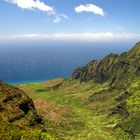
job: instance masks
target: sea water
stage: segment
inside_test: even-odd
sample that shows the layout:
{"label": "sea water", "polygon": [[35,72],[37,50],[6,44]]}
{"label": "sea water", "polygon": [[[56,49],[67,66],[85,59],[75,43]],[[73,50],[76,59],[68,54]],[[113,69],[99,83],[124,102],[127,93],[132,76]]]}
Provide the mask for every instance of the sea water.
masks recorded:
{"label": "sea water", "polygon": [[18,83],[40,82],[59,77],[67,78],[70,77],[75,68],[81,66],[85,65],[90,61],[94,59],[100,59],[110,53],[117,53],[119,54],[123,52],[128,50],[129,48],[133,46],[132,43],[116,42],[70,42],[57,41],[59,42],[29,42],[7,43],[0,44],[0,80],[13,84]]}

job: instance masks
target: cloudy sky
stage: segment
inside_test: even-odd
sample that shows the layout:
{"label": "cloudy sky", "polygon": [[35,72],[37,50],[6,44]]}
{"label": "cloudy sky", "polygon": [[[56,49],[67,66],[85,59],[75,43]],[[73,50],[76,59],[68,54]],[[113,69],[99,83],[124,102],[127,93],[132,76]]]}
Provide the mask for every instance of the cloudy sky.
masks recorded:
{"label": "cloudy sky", "polygon": [[140,2],[139,0],[0,0],[0,40],[21,39],[47,39],[52,40],[50,39],[71,40],[97,40],[127,40],[134,39],[139,40],[140,36]]}

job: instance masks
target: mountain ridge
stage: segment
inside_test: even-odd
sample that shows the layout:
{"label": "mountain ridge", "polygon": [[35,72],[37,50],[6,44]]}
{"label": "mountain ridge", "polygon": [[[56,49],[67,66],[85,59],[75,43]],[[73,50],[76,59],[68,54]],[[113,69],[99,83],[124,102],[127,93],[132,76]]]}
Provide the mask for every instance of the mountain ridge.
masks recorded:
{"label": "mountain ridge", "polygon": [[101,60],[94,60],[87,64],[86,66],[77,68],[73,73],[72,76],[73,79],[77,79],[81,81],[81,82],[88,81],[94,81],[98,83],[102,83],[110,80],[111,84],[120,85],[120,83],[125,83],[125,81],[130,79],[133,80],[138,76],[140,75],[140,42],[138,42],[134,47],[127,52],[125,52],[120,55],[114,54],[112,53],[108,55]]}

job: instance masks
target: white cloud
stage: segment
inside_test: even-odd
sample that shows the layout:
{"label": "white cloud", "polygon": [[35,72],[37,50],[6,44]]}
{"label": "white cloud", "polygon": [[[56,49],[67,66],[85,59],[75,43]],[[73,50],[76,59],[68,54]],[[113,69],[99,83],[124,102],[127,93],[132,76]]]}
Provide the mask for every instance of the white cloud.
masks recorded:
{"label": "white cloud", "polygon": [[61,20],[62,19],[58,16],[57,15],[53,21],[53,23],[59,23]]}
{"label": "white cloud", "polygon": [[55,17],[52,22],[54,23],[58,23],[62,21],[62,19],[70,20],[68,19],[70,19],[67,15],[63,14],[56,14],[54,15]]}
{"label": "white cloud", "polygon": [[96,33],[62,33],[46,34],[21,34],[5,36],[0,36],[0,40],[68,40],[77,41],[75,40],[84,41],[119,41],[123,40],[121,41],[128,40],[137,40],[137,42],[140,38],[140,33],[121,33],[105,32],[98,32]]}
{"label": "white cloud", "polygon": [[68,16],[64,15],[66,14],[57,13],[55,9],[53,7],[46,4],[40,0],[4,0],[4,1],[17,5],[17,7],[24,9],[28,9],[31,10],[36,9],[42,11],[47,12],[48,15],[53,16],[53,18],[52,22],[54,23],[58,23],[64,19],[69,19]]}
{"label": "white cloud", "polygon": [[4,0],[6,1],[16,5],[21,8],[24,9],[36,9],[47,12],[53,12],[54,10],[54,8],[50,6],[49,6],[43,2],[39,0]]}
{"label": "white cloud", "polygon": [[75,12],[79,13],[82,12],[91,12],[95,14],[102,15],[100,16],[105,16],[105,13],[103,9],[93,4],[88,4],[84,5],[80,5],[75,8]]}

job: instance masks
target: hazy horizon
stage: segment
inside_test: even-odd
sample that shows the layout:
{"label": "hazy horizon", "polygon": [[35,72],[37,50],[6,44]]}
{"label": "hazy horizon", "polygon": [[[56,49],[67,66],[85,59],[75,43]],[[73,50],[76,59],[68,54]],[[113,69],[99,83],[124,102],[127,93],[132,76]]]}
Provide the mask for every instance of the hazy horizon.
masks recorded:
{"label": "hazy horizon", "polygon": [[24,44],[22,43],[17,43],[14,47],[14,43],[3,47],[0,44],[0,60],[1,68],[0,66],[1,80],[2,80],[9,83],[24,83],[40,81],[47,81],[47,80],[59,77],[67,78],[71,75],[75,68],[85,65],[94,59],[100,59],[109,54],[110,53],[115,53],[119,54],[129,50],[134,45],[136,45],[132,42],[98,42],[72,42],[66,43],[68,42],[52,42],[50,43],[46,42],[46,43],[42,42],[34,43],[30,42]]}

